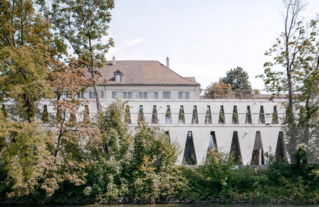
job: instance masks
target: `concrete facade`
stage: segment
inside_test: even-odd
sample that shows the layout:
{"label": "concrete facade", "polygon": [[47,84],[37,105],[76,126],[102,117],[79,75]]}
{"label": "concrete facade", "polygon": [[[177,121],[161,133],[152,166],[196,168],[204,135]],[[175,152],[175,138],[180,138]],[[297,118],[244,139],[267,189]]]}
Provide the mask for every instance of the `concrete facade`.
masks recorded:
{"label": "concrete facade", "polygon": [[[143,110],[144,120],[152,126],[158,126],[164,131],[169,133],[171,142],[177,142],[182,152],[180,155],[176,164],[181,165],[183,160],[184,152],[186,143],[187,133],[191,131],[193,138],[197,164],[201,165],[205,163],[211,132],[214,132],[219,152],[229,153],[231,148],[233,133],[237,131],[242,161],[243,166],[251,163],[257,131],[261,136],[262,148],[263,152],[267,152],[275,156],[279,132],[282,131],[282,121],[285,116],[285,109],[282,104],[286,99],[277,99],[270,101],[267,99],[248,99],[244,100],[236,99],[207,99],[171,100],[137,100],[130,100],[127,104],[130,108],[131,127],[132,131],[137,125],[140,107],[142,106]],[[89,109],[92,119],[96,113],[96,105],[94,99],[89,102]],[[158,120],[158,124],[152,124],[153,106],[156,106]],[[223,106],[224,110],[225,123],[219,124],[220,106]],[[192,123],[194,105],[197,107],[198,120],[198,124]],[[179,112],[182,105],[184,110],[185,123],[179,123]],[[272,123],[273,114],[275,105],[277,108],[279,123]],[[234,107],[237,106],[238,119],[238,123],[233,123],[232,119]],[[48,112],[53,115],[56,113],[48,100],[41,103],[48,105]],[[103,107],[106,107],[116,99],[105,99],[100,101]],[[208,123],[206,119],[208,105],[210,107],[212,123]],[[260,109],[262,105],[264,112],[265,122],[260,124]],[[171,122],[166,120],[166,114],[167,106],[170,106],[171,116]],[[247,110],[247,106],[250,106],[251,123],[246,123]],[[80,115],[84,108],[80,108],[76,119],[80,121],[83,117]]]}

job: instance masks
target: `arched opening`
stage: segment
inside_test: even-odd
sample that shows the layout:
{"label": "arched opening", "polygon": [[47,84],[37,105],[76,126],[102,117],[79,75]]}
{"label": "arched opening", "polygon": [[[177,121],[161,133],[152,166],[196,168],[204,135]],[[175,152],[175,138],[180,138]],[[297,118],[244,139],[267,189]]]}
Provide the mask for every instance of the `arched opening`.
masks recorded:
{"label": "arched opening", "polygon": [[185,116],[183,106],[182,104],[180,107],[179,114],[178,124],[179,123],[185,123]]}
{"label": "arched opening", "polygon": [[42,117],[42,122],[44,123],[48,123],[49,122],[49,118],[47,109],[47,105],[44,105],[44,107]]}
{"label": "arched opening", "polygon": [[252,124],[252,118],[250,108],[250,106],[248,106],[247,105],[246,114],[245,124]]}
{"label": "arched opening", "polygon": [[254,145],[252,156],[251,163],[253,165],[264,165],[264,155],[263,146],[261,138],[261,134],[260,131],[257,131],[256,133]]}
{"label": "arched opening", "polygon": [[273,124],[278,124],[279,122],[278,117],[277,106],[274,106],[273,110],[272,123]]}
{"label": "arched opening", "polygon": [[171,114],[170,106],[168,104],[167,107],[165,118],[165,123],[167,124],[171,124],[172,123]]}
{"label": "arched opening", "polygon": [[240,148],[238,136],[238,132],[236,131],[234,131],[233,134],[231,146],[230,152],[233,157],[234,161],[234,163],[238,165],[242,165],[243,164],[242,161],[241,151]]}
{"label": "arched opening", "polygon": [[196,104],[193,108],[192,120],[192,124],[198,124],[198,118],[197,107]]}
{"label": "arched opening", "polygon": [[285,158],[284,145],[283,138],[284,136],[283,131],[280,131],[278,135],[277,143],[276,147],[275,158],[276,161],[283,161]]}
{"label": "arched opening", "polygon": [[265,117],[264,110],[263,106],[260,106],[259,120],[258,123],[261,124],[265,124]]}
{"label": "arched opening", "polygon": [[183,160],[183,164],[186,165],[197,165],[197,161],[196,156],[194,144],[192,133],[190,130],[187,134],[187,137],[185,147]]}
{"label": "arched opening", "polygon": [[221,124],[225,124],[225,121],[224,108],[223,106],[220,106],[219,118],[219,122],[217,123]]}
{"label": "arched opening", "polygon": [[153,105],[152,118],[152,123],[154,124],[158,124],[158,122],[157,109],[156,105]]}
{"label": "arched opening", "polygon": [[232,120],[232,124],[238,124],[238,115],[237,106],[234,106],[233,111]]}
{"label": "arched opening", "polygon": [[205,119],[205,124],[212,124],[211,110],[209,104],[207,107]]}
{"label": "arched opening", "polygon": [[143,109],[143,105],[140,105],[139,109],[138,120],[139,121],[144,121],[144,114]]}
{"label": "arched opening", "polygon": [[131,122],[130,109],[129,105],[126,105],[125,112],[125,121],[127,124],[131,124]]}
{"label": "arched opening", "polygon": [[213,150],[218,151],[218,147],[216,139],[215,133],[216,132],[212,131],[211,130],[210,135],[208,147],[208,151]]}

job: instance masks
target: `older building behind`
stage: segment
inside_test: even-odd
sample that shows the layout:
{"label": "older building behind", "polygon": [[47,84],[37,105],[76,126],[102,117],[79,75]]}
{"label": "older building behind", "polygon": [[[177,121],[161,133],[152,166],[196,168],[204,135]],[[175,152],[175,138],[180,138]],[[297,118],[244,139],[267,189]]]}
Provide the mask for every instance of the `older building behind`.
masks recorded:
{"label": "older building behind", "polygon": [[[177,142],[180,146],[182,152],[179,157],[176,164],[193,165],[201,165],[205,163],[208,148],[214,148],[221,152],[234,154],[238,165],[265,165],[265,152],[275,156],[284,156],[284,151],[282,139],[282,122],[285,117],[285,109],[282,104],[287,101],[285,96],[280,96],[271,101],[269,95],[255,94],[255,92],[239,92],[235,95],[218,96],[214,99],[200,99],[201,90],[200,85],[194,77],[183,77],[169,68],[169,59],[165,66],[157,61],[118,61],[114,59],[98,70],[107,83],[102,82],[97,86],[103,108],[117,99],[128,100],[126,111],[127,117],[126,121],[133,130],[137,125],[139,120],[143,120],[152,125],[160,126],[169,138],[170,142]],[[90,99],[89,110],[92,117],[96,112],[96,107],[94,93],[92,88],[88,88],[81,96]],[[56,114],[48,99],[42,103],[48,105],[49,113]],[[77,120],[81,120],[82,118],[79,112]],[[80,112],[85,109],[81,107]]]}

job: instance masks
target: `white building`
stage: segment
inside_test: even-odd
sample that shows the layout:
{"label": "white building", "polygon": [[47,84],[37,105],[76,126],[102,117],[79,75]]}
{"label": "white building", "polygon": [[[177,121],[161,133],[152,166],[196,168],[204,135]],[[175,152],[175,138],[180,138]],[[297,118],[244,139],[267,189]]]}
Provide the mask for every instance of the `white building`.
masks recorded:
{"label": "white building", "polygon": [[[194,77],[182,77],[169,68],[169,59],[165,66],[157,61],[116,61],[114,57],[112,62],[108,63],[102,68],[98,70],[101,75],[107,82],[98,86],[102,106],[106,106],[117,99],[128,100],[128,106],[131,128],[136,127],[139,117],[143,116],[145,121],[161,127],[169,137],[171,142],[177,141],[181,148],[182,152],[178,159],[177,164],[201,165],[205,163],[208,147],[217,147],[219,152],[232,153],[241,158],[238,162],[243,165],[256,164],[264,164],[264,152],[274,155],[283,153],[283,142],[279,138],[282,128],[281,122],[284,117],[285,109],[282,105],[287,99],[279,98],[270,101],[268,95],[257,95],[253,93],[244,99],[243,97],[222,99],[200,99],[201,88]],[[90,99],[89,110],[91,114],[96,114],[96,104],[93,89],[88,87],[87,92],[81,96]],[[49,113],[54,113],[53,107],[48,106]]]}

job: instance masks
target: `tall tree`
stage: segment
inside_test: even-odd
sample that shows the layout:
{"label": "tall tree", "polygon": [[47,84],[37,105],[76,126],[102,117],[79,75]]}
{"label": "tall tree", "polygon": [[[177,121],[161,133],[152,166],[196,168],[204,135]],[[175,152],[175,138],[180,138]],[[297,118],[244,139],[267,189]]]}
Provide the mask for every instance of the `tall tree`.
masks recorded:
{"label": "tall tree", "polygon": [[71,48],[88,71],[92,80],[98,112],[101,109],[99,95],[97,88],[97,85],[101,76],[97,69],[103,66],[106,61],[105,55],[108,51],[108,49],[114,45],[112,38],[106,39],[108,35],[107,31],[109,27],[108,24],[110,22],[111,18],[110,10],[114,8],[114,0],[53,0],[55,1],[38,0],[38,3],[42,6],[42,10],[53,26],[53,27],[59,34],[71,47]]}
{"label": "tall tree", "polygon": [[36,102],[45,97],[52,97],[52,88],[47,79],[50,72],[50,67],[51,61],[58,53],[64,49],[58,38],[54,39],[50,31],[50,23],[45,20],[41,15],[35,13],[33,1],[29,0],[3,0],[0,5],[0,91],[7,94],[9,97],[14,99],[21,107],[29,123],[34,119],[36,108]]}
{"label": "tall tree", "polygon": [[[293,92],[295,88],[297,81],[296,76],[299,72],[300,65],[298,63],[298,57],[301,51],[300,44],[305,38],[305,31],[301,21],[300,12],[305,9],[306,3],[302,0],[283,0],[283,2],[285,9],[284,13],[282,14],[284,22],[283,30],[280,36],[276,39],[276,43],[269,50],[265,52],[265,55],[270,56],[274,56],[274,62],[266,62],[264,65],[265,69],[264,74],[257,76],[263,79],[265,84],[266,89],[270,91],[278,94],[283,92],[288,91],[288,103],[287,112],[288,122],[293,122]],[[272,68],[277,65],[282,66],[282,70],[272,70]]]}
{"label": "tall tree", "polygon": [[226,76],[222,80],[223,83],[232,85],[231,86],[231,89],[235,91],[238,90],[251,90],[251,84],[249,80],[249,76],[247,72],[243,70],[243,68],[237,66],[237,68],[234,68],[229,71],[227,71]]}
{"label": "tall tree", "polygon": [[317,121],[319,117],[319,101],[318,103],[319,85],[318,81],[319,77],[319,49],[318,45],[319,41],[318,24],[318,20],[313,20],[302,28],[306,28],[304,31],[304,37],[298,46],[299,50],[299,53],[297,57],[296,64],[298,68],[295,66],[294,78],[296,81],[294,88],[293,101],[293,109],[299,112],[298,116],[294,116],[292,120],[287,124],[289,124],[286,130],[286,134],[289,142],[287,148],[292,156],[297,153],[297,146],[303,145],[302,148],[306,149],[309,160],[313,163],[318,161],[318,143],[317,139],[318,135],[318,126]]}

